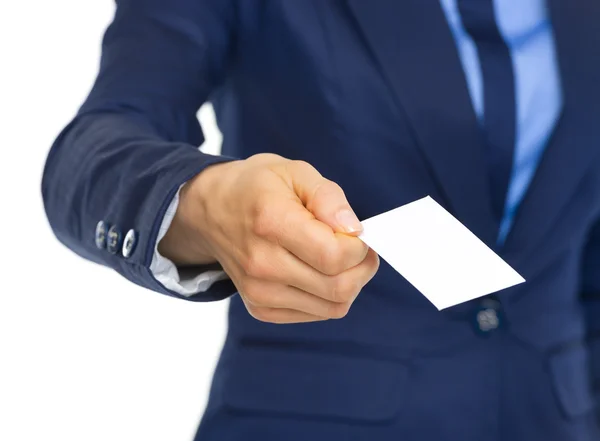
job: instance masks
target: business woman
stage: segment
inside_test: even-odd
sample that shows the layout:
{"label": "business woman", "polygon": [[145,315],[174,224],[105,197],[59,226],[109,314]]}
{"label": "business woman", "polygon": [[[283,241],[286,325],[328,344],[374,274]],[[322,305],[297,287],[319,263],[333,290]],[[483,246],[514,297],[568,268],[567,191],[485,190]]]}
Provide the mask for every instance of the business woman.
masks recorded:
{"label": "business woman", "polygon": [[[160,293],[199,303],[230,298],[229,331],[196,440],[211,441],[272,440],[567,441],[600,439],[597,385],[600,380],[600,79],[600,3],[587,0],[331,0],[117,0],[116,15],[104,38],[102,60],[96,83],[75,117],[58,138],[48,156],[42,187],[47,216],[58,239],[81,256],[114,269],[132,282]],[[526,283],[440,312],[359,239],[360,220],[425,196],[430,194],[527,279]],[[203,136],[195,112],[205,101],[213,102],[224,137],[221,157],[200,153]]]}

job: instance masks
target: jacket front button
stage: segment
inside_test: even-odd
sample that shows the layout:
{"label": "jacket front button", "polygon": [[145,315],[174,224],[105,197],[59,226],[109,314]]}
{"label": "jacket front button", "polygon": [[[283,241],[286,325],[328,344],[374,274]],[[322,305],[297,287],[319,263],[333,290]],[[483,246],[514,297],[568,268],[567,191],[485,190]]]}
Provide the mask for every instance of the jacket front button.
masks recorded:
{"label": "jacket front button", "polygon": [[493,297],[482,298],[478,308],[477,307],[474,313],[474,325],[476,332],[482,336],[490,335],[494,331],[504,326],[506,321],[503,312],[501,303]]}
{"label": "jacket front button", "polygon": [[489,332],[498,328],[499,324],[499,319],[496,310],[492,309],[485,309],[477,312],[477,320],[479,329],[483,332]]}

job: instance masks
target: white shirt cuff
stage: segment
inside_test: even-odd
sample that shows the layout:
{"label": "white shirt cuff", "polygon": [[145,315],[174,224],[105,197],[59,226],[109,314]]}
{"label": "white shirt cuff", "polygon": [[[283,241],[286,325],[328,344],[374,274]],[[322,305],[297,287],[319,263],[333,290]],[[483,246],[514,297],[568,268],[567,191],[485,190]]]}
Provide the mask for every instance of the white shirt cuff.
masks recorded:
{"label": "white shirt cuff", "polygon": [[205,292],[216,282],[222,280],[227,279],[227,275],[224,271],[218,270],[211,270],[199,273],[182,276],[174,263],[170,260],[160,254],[158,250],[158,245],[167,232],[176,213],[179,201],[180,188],[171,202],[162,221],[157,238],[150,269],[156,279],[166,288],[186,297],[189,297],[199,293]]}

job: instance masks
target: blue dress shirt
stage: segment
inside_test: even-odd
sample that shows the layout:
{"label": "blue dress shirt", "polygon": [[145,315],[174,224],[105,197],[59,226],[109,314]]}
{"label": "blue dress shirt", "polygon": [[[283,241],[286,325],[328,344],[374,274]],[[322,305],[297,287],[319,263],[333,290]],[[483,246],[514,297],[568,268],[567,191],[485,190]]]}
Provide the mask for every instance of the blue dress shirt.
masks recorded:
{"label": "blue dress shirt", "polygon": [[[517,113],[516,142],[512,176],[509,185],[503,217],[498,235],[498,243],[502,243],[510,231],[515,214],[532,178],[558,118],[563,103],[553,35],[545,0],[494,0],[497,24],[510,50],[515,76]],[[485,116],[485,104],[483,100],[483,80],[476,47],[472,39],[463,26],[456,0],[440,0],[459,52],[474,110],[481,122]],[[187,297],[208,290],[213,283],[224,278],[226,273],[219,271],[210,271],[199,274],[181,275],[175,265],[160,254],[156,247],[152,261],[151,269],[155,277],[165,286]],[[175,196],[162,222],[157,243],[166,233],[175,214],[178,200]]]}
{"label": "blue dress shirt", "polygon": [[[497,23],[501,33],[510,50],[515,76],[517,126],[513,169],[505,205],[504,215],[501,223],[498,240],[501,244],[509,232],[519,205],[528,187],[559,116],[563,103],[553,35],[545,0],[494,0]],[[485,119],[485,104],[483,100],[483,81],[477,52],[474,42],[463,27],[456,0],[440,0],[458,49],[475,113],[480,120]]]}

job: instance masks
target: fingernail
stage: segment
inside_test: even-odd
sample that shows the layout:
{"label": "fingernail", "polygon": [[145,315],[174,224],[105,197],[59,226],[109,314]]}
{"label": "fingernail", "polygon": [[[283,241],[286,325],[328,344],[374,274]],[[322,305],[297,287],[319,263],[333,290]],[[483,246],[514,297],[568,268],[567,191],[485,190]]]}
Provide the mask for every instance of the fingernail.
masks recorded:
{"label": "fingernail", "polygon": [[362,231],[363,228],[362,225],[352,210],[348,209],[345,209],[340,211],[336,214],[336,218],[339,225],[346,233],[353,233]]}

